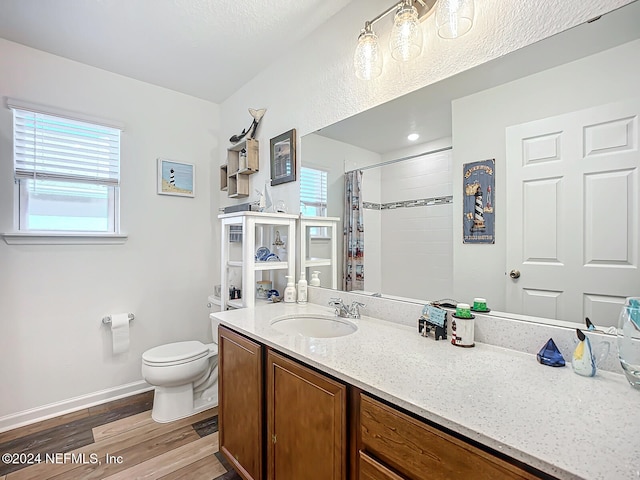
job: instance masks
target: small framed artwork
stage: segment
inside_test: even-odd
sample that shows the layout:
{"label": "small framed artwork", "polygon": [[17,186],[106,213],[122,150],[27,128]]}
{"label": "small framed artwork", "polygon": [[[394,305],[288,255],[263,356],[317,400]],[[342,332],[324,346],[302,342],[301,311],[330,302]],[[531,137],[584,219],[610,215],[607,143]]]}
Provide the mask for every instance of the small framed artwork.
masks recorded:
{"label": "small framed artwork", "polygon": [[157,194],[191,197],[195,197],[195,165],[161,158],[157,158]]}
{"label": "small framed artwork", "polygon": [[495,159],[463,164],[463,190],[464,194],[463,203],[463,244],[495,244],[495,214],[494,210],[495,198]]}
{"label": "small framed artwork", "polygon": [[293,129],[269,140],[270,142],[271,178],[271,185],[276,185],[285,183],[295,181],[296,171],[295,157],[296,147],[296,131]]}

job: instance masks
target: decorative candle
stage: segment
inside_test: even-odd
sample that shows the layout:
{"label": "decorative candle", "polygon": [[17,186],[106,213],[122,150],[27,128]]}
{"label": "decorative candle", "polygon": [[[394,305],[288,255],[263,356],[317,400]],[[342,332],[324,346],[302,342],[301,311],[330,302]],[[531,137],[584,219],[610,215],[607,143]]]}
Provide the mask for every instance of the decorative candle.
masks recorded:
{"label": "decorative candle", "polygon": [[456,306],[456,316],[463,318],[471,318],[471,316],[470,305],[465,303],[458,303]]}
{"label": "decorative candle", "polygon": [[474,298],[473,309],[477,311],[486,311],[487,309],[486,299],[477,297],[478,298]]}

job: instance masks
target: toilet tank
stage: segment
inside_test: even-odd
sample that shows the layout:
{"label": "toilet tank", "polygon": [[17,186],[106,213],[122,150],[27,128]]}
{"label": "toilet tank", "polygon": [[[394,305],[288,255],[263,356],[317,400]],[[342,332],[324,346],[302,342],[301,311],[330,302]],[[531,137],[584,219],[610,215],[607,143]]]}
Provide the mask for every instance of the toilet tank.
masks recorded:
{"label": "toilet tank", "polygon": [[221,312],[220,298],[213,295],[209,295],[208,300],[209,316],[211,324],[212,332],[213,342],[217,344],[218,340],[218,326],[220,322],[219,320],[213,317],[212,313]]}

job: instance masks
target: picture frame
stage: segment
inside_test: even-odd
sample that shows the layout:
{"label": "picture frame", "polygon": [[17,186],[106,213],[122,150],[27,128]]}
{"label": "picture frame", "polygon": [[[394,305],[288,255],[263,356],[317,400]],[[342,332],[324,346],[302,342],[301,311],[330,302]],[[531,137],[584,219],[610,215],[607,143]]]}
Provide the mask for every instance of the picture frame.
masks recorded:
{"label": "picture frame", "polygon": [[271,183],[272,186],[295,181],[296,177],[296,130],[293,129],[275,137],[270,140],[270,153]]}
{"label": "picture frame", "polygon": [[164,158],[157,158],[157,193],[161,195],[167,195],[187,197],[195,197],[195,164],[180,162]]}
{"label": "picture frame", "polygon": [[486,160],[463,164],[463,244],[495,244],[495,213],[494,209],[496,192],[495,187],[495,158]]}

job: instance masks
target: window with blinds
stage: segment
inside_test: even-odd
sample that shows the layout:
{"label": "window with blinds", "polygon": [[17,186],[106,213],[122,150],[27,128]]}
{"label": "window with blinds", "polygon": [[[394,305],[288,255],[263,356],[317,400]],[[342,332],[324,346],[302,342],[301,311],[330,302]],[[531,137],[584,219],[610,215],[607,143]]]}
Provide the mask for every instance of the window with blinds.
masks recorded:
{"label": "window with blinds", "polygon": [[[327,172],[322,170],[305,167],[301,167],[300,184],[300,212],[305,216],[327,216]],[[326,227],[315,227],[310,229],[310,235],[313,237],[322,237],[327,235]]]}
{"label": "window with blinds", "polygon": [[14,129],[14,174],[18,189],[19,231],[76,232],[107,232],[118,233],[118,200],[120,176],[120,139],[121,129],[97,123],[92,123],[23,107],[10,101],[9,106],[13,109]]}

